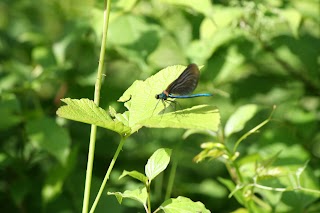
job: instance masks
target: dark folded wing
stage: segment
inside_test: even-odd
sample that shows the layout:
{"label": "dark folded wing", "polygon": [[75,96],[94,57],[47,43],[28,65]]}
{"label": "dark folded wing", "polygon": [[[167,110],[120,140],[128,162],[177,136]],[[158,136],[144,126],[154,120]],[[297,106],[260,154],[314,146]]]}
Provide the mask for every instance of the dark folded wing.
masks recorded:
{"label": "dark folded wing", "polygon": [[179,77],[168,86],[166,90],[169,94],[175,94],[184,95],[189,94],[193,92],[197,86],[199,77],[199,70],[196,64],[190,64],[182,73]]}

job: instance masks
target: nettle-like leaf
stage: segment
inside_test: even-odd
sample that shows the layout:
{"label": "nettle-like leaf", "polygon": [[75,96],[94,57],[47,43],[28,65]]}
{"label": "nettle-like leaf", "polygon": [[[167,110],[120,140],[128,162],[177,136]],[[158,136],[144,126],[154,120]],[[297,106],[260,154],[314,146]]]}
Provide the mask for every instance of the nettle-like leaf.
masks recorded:
{"label": "nettle-like leaf", "polygon": [[103,109],[95,105],[93,101],[86,99],[79,100],[67,98],[61,100],[68,105],[58,108],[57,114],[61,117],[94,125],[109,129],[123,135],[127,134],[131,134],[137,131],[144,126],[152,128],[180,128],[217,131],[220,123],[220,116],[219,111],[216,107],[207,105],[200,105],[190,108],[168,113],[158,114],[169,106],[169,102],[162,101],[155,98],[155,95],[160,93],[173,81],[181,74],[186,67],[179,65],[167,67],[144,81],[135,81],[117,101],[124,102],[125,107],[129,110],[122,113],[118,113],[111,107],[109,107],[109,114]]}
{"label": "nettle-like leaf", "polygon": [[128,117],[128,126],[132,129],[132,133],[138,130],[143,126],[155,128],[173,128],[196,129],[217,131],[220,123],[220,116],[219,111],[216,107],[207,105],[201,105],[169,113],[159,114],[164,108],[169,106],[169,102],[163,102],[155,98],[155,95],[160,93],[183,72],[186,67],[179,65],[171,66],[164,69],[144,81],[135,81],[125,92],[119,99],[120,102],[124,102],[129,112],[129,115],[126,111],[124,114]]}
{"label": "nettle-like leaf", "polygon": [[209,213],[210,211],[204,207],[206,206],[200,202],[195,202],[190,199],[185,197],[179,196],[180,197],[170,199],[161,204],[160,209],[161,209],[166,213],[182,213],[180,212],[187,213],[194,213],[198,212],[205,213]]}
{"label": "nettle-like leaf", "polygon": [[148,161],[145,167],[145,171],[146,175],[149,179],[150,182],[153,179],[163,171],[165,170],[168,165],[170,161],[171,151],[170,149],[166,149],[162,148],[163,149],[159,149],[155,152],[153,154],[148,160]]}
{"label": "nettle-like leaf", "polygon": [[57,115],[61,117],[81,122],[85,123],[92,124],[114,131],[120,134],[125,134],[130,133],[130,128],[121,122],[117,120],[113,120],[105,110],[99,107],[92,101],[88,99],[81,99],[79,100],[67,98],[61,100],[68,105],[60,107],[57,111]]}

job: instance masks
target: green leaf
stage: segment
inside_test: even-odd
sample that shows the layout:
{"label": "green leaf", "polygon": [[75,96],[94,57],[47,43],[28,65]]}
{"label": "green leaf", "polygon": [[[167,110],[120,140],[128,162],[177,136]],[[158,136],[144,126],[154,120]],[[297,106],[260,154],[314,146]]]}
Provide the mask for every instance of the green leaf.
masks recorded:
{"label": "green leaf", "polygon": [[125,14],[121,16],[119,16],[110,23],[110,25],[109,29],[110,33],[108,36],[108,40],[111,44],[118,45],[128,45],[133,44],[140,41],[144,34],[151,30],[153,28],[149,28],[153,25],[149,25],[142,17],[129,14]]}
{"label": "green leaf", "polygon": [[239,107],[237,110],[229,119],[226,124],[225,129],[225,133],[226,137],[227,137],[236,132],[237,132],[241,131],[244,127],[247,121],[251,119],[256,113],[258,108],[257,105],[251,104],[250,104]]}
{"label": "green leaf", "polygon": [[121,122],[126,126],[128,126],[128,112],[121,114],[116,112],[114,108],[110,106],[109,107],[109,113],[112,117],[116,118],[116,120]]}
{"label": "green leaf", "polygon": [[137,171],[127,171],[125,169],[119,178],[120,179],[128,175],[136,179],[141,181],[141,182],[145,184],[146,182],[147,184],[148,179],[145,175]]}
{"label": "green leaf", "polygon": [[[218,34],[221,29],[223,31],[227,29],[232,30],[232,26],[231,28],[230,26],[234,20],[238,21],[242,14],[243,14],[243,10],[242,8],[234,7],[223,7],[216,5],[212,8],[214,8],[214,12],[212,16],[210,17],[205,17],[201,23],[200,28],[200,36],[201,40],[206,39],[211,39],[213,44],[217,41],[212,40],[213,37],[217,32]],[[223,43],[219,44],[222,45]]]}
{"label": "green leaf", "polygon": [[146,205],[147,197],[147,192],[146,187],[139,187],[139,189],[131,190],[127,190],[123,193],[119,192],[108,192],[108,195],[115,195],[117,199],[120,204],[122,203],[122,199],[125,198],[129,198],[137,201],[141,203],[145,206]]}
{"label": "green leaf", "polygon": [[302,19],[302,17],[300,13],[297,10],[293,9],[287,9],[285,10],[280,10],[281,14],[284,16],[287,21],[292,32],[295,37],[298,37],[299,27],[301,23]]}
{"label": "green leaf", "polygon": [[[214,80],[215,84],[224,84],[227,82],[232,82],[237,81],[250,73],[250,68],[249,70],[247,66],[245,66],[245,60],[244,54],[243,52],[239,52],[239,47],[236,47],[238,46],[231,44],[233,45],[228,44],[229,47],[226,53],[225,60],[226,60],[220,70],[218,74]],[[227,39],[223,37],[222,37],[221,39]],[[244,51],[248,51],[250,50],[246,50]],[[231,33],[233,32],[228,32]]]}
{"label": "green leaf", "polygon": [[[129,122],[129,126],[132,127],[139,123],[143,123],[143,121],[157,115],[163,108],[162,104],[155,98],[155,95],[160,93],[173,81],[182,73],[186,66],[176,65],[178,66],[170,66],[160,71],[154,75],[143,81],[138,80],[133,83],[124,93],[118,100],[123,102],[128,101],[125,104],[130,113]],[[131,97],[130,101],[127,100]],[[168,106],[168,104],[165,105]]]}
{"label": "green leaf", "polygon": [[161,204],[160,209],[161,209],[166,213],[194,213],[198,212],[205,213],[209,213],[210,211],[204,207],[206,206],[200,202],[195,202],[190,199],[185,197],[179,196],[180,197],[170,199]]}
{"label": "green leaf", "polygon": [[92,101],[88,99],[79,99],[81,100],[67,98],[61,100],[68,105],[60,107],[57,111],[57,115],[64,118],[81,122],[85,123],[92,124],[114,131],[120,134],[126,134],[130,132],[130,127],[126,126],[121,122],[113,119],[109,116],[105,110],[99,107]]}
{"label": "green leaf", "polygon": [[69,147],[70,143],[70,137],[65,129],[57,125],[55,121],[52,119],[44,117],[36,120],[27,121],[26,128],[28,138],[36,149],[43,150],[47,151],[49,153],[57,159],[63,165],[65,164],[70,151]]}
{"label": "green leaf", "polygon": [[229,195],[229,199],[232,196],[234,196],[240,204],[244,205],[246,203],[246,199],[244,194],[239,190],[240,188],[234,184],[235,183],[231,180],[223,178],[219,177],[221,178],[218,178],[219,182],[220,182],[228,188],[231,193]]}
{"label": "green leaf", "polygon": [[150,181],[156,177],[159,174],[166,169],[170,161],[171,150],[162,148],[163,149],[158,149],[149,159],[145,167],[145,171],[146,175],[149,179],[149,181]]}
{"label": "green leaf", "polygon": [[144,125],[148,127],[159,128],[166,128],[168,127],[175,128],[196,129],[217,131],[220,120],[220,115],[218,109],[215,107],[207,105],[199,105],[191,108],[186,109],[168,113],[161,115],[152,117],[144,122]]}
{"label": "green leaf", "polygon": [[207,32],[208,34],[212,34],[212,36],[210,37],[202,35],[201,36],[200,40],[194,40],[190,45],[187,51],[187,55],[194,61],[196,61],[199,63],[206,63],[207,61],[218,48],[225,44],[230,43],[231,40],[236,38],[238,37],[240,32],[238,31],[233,30],[229,28],[223,28],[213,33],[212,30],[211,30],[207,28],[208,23],[205,19],[202,24],[207,25],[201,28],[205,28],[204,29],[202,33],[204,34]]}
{"label": "green leaf", "polygon": [[59,196],[63,191],[63,187],[65,183],[65,181],[74,170],[78,162],[78,148],[74,148],[76,149],[72,149],[68,157],[67,161],[65,165],[57,164],[53,165],[53,167],[49,168],[47,171],[46,176],[47,176],[42,186],[42,200],[47,204]]}
{"label": "green leaf", "polygon": [[201,13],[206,16],[212,16],[213,11],[212,8],[212,4],[210,0],[204,0],[198,1],[200,0],[187,0],[189,1],[183,0],[162,0],[163,2],[176,5],[188,7],[196,11],[197,12]]}
{"label": "green leaf", "polygon": [[0,117],[4,118],[6,119],[0,119],[0,130],[4,130],[8,128],[10,128],[18,124],[22,121],[21,110],[19,101],[15,95],[10,93],[8,94],[1,94],[0,101]]}
{"label": "green leaf", "polygon": [[209,142],[201,144],[201,148],[204,149],[204,150],[199,153],[199,154],[195,156],[193,160],[198,163],[206,158],[216,159],[228,153],[224,144],[216,142]]}
{"label": "green leaf", "polygon": [[177,39],[176,38],[172,38],[172,36],[166,35],[164,37],[163,35],[158,45],[156,50],[151,53],[148,57],[148,62],[155,65],[159,67],[163,67],[174,64],[181,63],[187,63],[187,60],[184,52],[180,45],[177,43]]}
{"label": "green leaf", "polygon": [[157,47],[160,36],[161,28],[155,24],[147,21],[142,17],[137,15],[133,15],[133,13],[122,14],[116,17],[110,22],[110,26],[108,32],[108,41],[115,48],[118,53],[134,63],[139,64],[143,67],[146,66],[146,59]]}
{"label": "green leaf", "polygon": [[[163,128],[170,127],[172,128],[199,129],[217,131],[220,120],[220,115],[218,109],[212,106],[207,106],[203,105],[170,113],[158,115],[159,112],[163,111],[164,107],[170,105],[166,102],[160,103],[161,101],[156,99],[155,95],[160,93],[173,81],[182,73],[186,66],[177,65],[168,67],[160,71],[156,74],[143,81],[135,81],[125,92],[119,99],[118,101],[125,102],[125,105],[129,111],[128,118],[128,124],[133,133],[144,126],[156,128]],[[131,97],[131,100],[127,100]]]}
{"label": "green leaf", "polygon": [[116,8],[123,13],[123,11],[128,11],[126,12],[132,11],[132,9],[137,3],[138,0],[121,0],[114,2],[114,7]]}

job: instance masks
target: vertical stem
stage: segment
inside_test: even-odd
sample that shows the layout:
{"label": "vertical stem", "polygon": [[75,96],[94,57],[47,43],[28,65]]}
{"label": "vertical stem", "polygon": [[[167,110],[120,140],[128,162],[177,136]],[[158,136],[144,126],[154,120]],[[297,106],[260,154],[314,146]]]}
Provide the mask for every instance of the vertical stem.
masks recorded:
{"label": "vertical stem", "polygon": [[[106,45],[107,32],[109,19],[110,10],[110,6],[111,0],[105,0],[104,13],[103,31],[102,38],[98,69],[94,95],[94,103],[99,107],[100,97],[101,84],[103,73],[103,69],[105,53]],[[89,204],[92,175],[92,171],[94,158],[95,146],[97,127],[98,126],[92,125],[91,126],[90,140],[89,149],[87,167],[86,173],[86,177],[84,195],[82,213],[87,213]]]}
{"label": "vertical stem", "polygon": [[151,181],[148,180],[147,187],[146,185],[147,191],[147,196],[148,194],[147,199],[148,213],[151,213],[151,190],[150,189]]}
{"label": "vertical stem", "polygon": [[94,212],[100,198],[102,194],[105,187],[106,183],[110,176],[110,174],[116,161],[118,156],[120,152],[121,151],[126,139],[126,137],[122,137],[118,147],[110,164],[106,174],[102,183],[100,187],[99,191],[97,195],[90,211],[90,213],[92,213]]}
{"label": "vertical stem", "polygon": [[177,168],[178,163],[176,159],[174,159],[172,165],[170,172],[170,174],[167,187],[165,196],[165,200],[169,199],[171,197],[172,189],[174,184],[175,176]]}

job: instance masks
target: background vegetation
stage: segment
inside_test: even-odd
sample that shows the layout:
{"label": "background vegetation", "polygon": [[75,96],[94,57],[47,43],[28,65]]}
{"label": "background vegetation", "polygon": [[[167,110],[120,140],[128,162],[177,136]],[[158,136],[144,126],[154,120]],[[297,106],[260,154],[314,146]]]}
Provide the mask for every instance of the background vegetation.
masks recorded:
{"label": "background vegetation", "polygon": [[[221,114],[220,131],[216,134],[192,134],[181,129],[142,129],[128,139],[119,157],[107,186],[107,191],[122,191],[137,185],[136,181],[128,179],[118,179],[123,170],[137,170],[142,172],[147,160],[155,150],[161,147],[173,148],[172,158],[178,163],[171,197],[185,196],[202,203],[213,212],[229,212],[242,209],[275,212],[319,212],[320,144],[320,98],[320,83],[319,0],[305,0],[207,1],[162,0],[158,1],[119,0],[113,2],[107,44],[105,67],[106,72],[102,87],[100,106],[108,110],[110,105],[118,111],[125,111],[123,104],[116,101],[136,79],[143,80],[169,65],[196,63],[204,66],[197,91],[214,93],[214,97],[178,101],[183,108],[204,103],[217,106]],[[102,30],[103,2],[90,0],[37,0],[1,0],[0,5],[0,199],[2,212],[81,212],[82,205],[90,126],[86,124],[66,120],[56,116],[56,111],[61,104],[60,99],[65,97],[93,99],[94,86],[98,64]],[[202,150],[199,146],[204,142],[216,142],[232,149],[240,137],[269,117],[273,104],[277,106],[269,123],[245,139],[238,147],[239,156],[237,160],[245,184],[259,177],[259,183],[270,188],[252,191],[261,202],[247,203],[245,194],[228,197],[232,188],[233,176],[224,156],[216,153],[198,164],[192,161]],[[99,187],[119,141],[119,135],[104,129],[98,129],[93,175],[92,200]],[[115,198],[104,193],[95,212],[143,212],[142,206],[132,201],[126,201],[120,206]],[[154,181],[153,195],[154,205],[162,203],[168,179],[168,171]],[[235,119],[240,127],[230,129],[230,119]],[[241,106],[255,106],[253,111],[241,111]],[[287,189],[289,184],[292,188],[288,191],[275,191],[274,188]],[[297,179],[304,190],[296,190]],[[263,175],[257,169],[268,168]]]}

